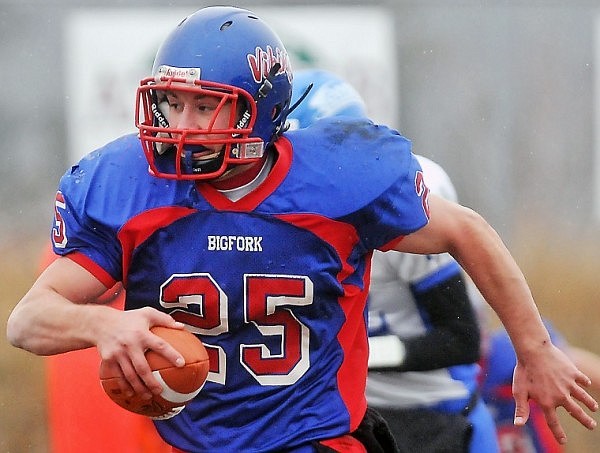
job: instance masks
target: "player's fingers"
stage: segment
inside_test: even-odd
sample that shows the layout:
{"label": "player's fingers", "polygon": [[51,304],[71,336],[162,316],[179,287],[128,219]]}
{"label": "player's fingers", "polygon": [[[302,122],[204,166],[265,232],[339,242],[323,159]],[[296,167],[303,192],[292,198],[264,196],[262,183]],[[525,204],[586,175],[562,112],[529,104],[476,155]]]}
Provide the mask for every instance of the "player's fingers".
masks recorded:
{"label": "player's fingers", "polygon": [[515,369],[513,380],[513,395],[515,402],[514,424],[517,426],[523,426],[529,418],[530,410],[528,399],[528,393],[524,390],[524,386],[522,385],[519,370]]}
{"label": "player's fingers", "polygon": [[[144,398],[150,399],[152,395],[152,388],[146,384],[146,382],[143,377],[137,369],[133,361],[125,360],[120,363],[121,369],[125,378],[130,386],[133,392],[140,395]],[[144,360],[146,367],[151,376],[151,372],[146,361]],[[154,378],[154,385],[160,387],[160,385]],[[143,366],[139,368],[143,368]]]}
{"label": "player's fingers", "polygon": [[[152,371],[144,354],[139,355],[132,355],[131,362],[134,372],[144,387],[144,389],[158,395],[158,394],[162,393],[163,389],[161,383],[157,380]],[[145,349],[155,349],[155,346],[149,346]],[[158,338],[163,342],[165,342],[159,336]]]}
{"label": "player's fingers", "polygon": [[[145,387],[155,394],[161,394],[163,390],[161,383],[157,380],[149,365],[145,355],[141,354],[131,355],[131,362],[136,374],[141,380]],[[180,367],[185,365],[185,359],[179,352],[164,339],[157,335],[152,334],[147,340],[145,350],[151,350],[163,356],[173,364]]]}
{"label": "player's fingers", "polygon": [[106,360],[102,362],[105,370],[105,374],[109,376],[121,376],[117,380],[118,387],[122,393],[130,397],[133,396],[134,392],[132,387],[125,378],[122,371],[121,367],[118,363],[113,361]]}
{"label": "player's fingers", "polygon": [[591,380],[584,374],[580,372],[576,379],[577,384],[571,393],[572,396],[583,403],[586,407],[592,411],[597,411],[599,406],[597,401],[584,389],[591,386]]}
{"label": "player's fingers", "polygon": [[589,409],[594,412],[598,410],[598,403],[583,387],[576,386],[571,393],[572,397],[576,399],[585,405]]}
{"label": "player's fingers", "polygon": [[586,376],[583,372],[579,371],[578,370],[578,374],[575,379],[578,384],[584,387],[590,387],[592,383],[590,378]]}
{"label": "player's fingers", "polygon": [[[152,335],[146,346],[146,350],[150,349],[162,355],[174,365],[178,367],[181,367],[185,365],[185,360],[181,354],[167,342],[157,335]],[[150,307],[146,307],[141,309],[141,310],[145,315],[149,324],[149,328],[160,326],[182,330],[186,326],[182,323],[177,321],[167,314],[151,308]]]}
{"label": "player's fingers", "polygon": [[547,424],[559,444],[565,444],[567,441],[567,437],[561,425],[556,412],[556,409],[545,409],[544,413]]}
{"label": "player's fingers", "polygon": [[147,344],[147,348],[163,356],[177,367],[181,367],[185,365],[185,360],[179,351],[178,351],[165,340],[159,336],[153,334],[152,342]]}
{"label": "player's fingers", "polygon": [[186,326],[182,323],[177,321],[172,317],[166,313],[162,312],[149,307],[143,307],[140,311],[144,313],[147,318],[149,323],[149,327],[162,326],[177,329],[182,329]]}
{"label": "player's fingers", "polygon": [[[580,405],[572,398],[568,398],[563,405],[566,411],[574,418],[587,428],[591,430],[596,427],[596,422],[590,415],[586,413]],[[583,391],[587,396],[587,392]]]}
{"label": "player's fingers", "polygon": [[530,409],[527,399],[518,398],[515,394],[515,408],[514,421],[514,425],[518,426],[522,426],[526,423],[529,418]]}

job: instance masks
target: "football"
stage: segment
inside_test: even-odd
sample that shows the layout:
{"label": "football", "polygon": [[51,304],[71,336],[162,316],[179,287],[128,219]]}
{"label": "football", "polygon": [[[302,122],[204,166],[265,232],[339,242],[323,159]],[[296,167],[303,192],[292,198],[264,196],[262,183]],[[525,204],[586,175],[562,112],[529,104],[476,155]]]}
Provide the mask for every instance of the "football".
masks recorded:
{"label": "football", "polygon": [[132,412],[157,419],[172,417],[181,411],[186,403],[195,397],[201,390],[206,380],[209,370],[209,360],[207,351],[201,341],[189,331],[156,326],[150,329],[153,333],[164,339],[176,349],[185,358],[185,366],[177,367],[166,360],[163,356],[151,350],[146,352],[146,357],[154,375],[163,386],[163,392],[159,395],[154,395],[151,400],[143,399],[140,394],[127,397],[121,390],[118,383],[119,377],[111,375],[109,368],[102,361],[99,373],[102,386],[107,395],[118,405]]}

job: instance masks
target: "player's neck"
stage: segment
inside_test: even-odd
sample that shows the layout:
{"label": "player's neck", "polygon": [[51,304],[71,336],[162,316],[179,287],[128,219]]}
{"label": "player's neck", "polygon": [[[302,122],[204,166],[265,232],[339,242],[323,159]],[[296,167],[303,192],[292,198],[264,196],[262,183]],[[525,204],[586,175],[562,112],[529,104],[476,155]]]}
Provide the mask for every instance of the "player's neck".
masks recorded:
{"label": "player's neck", "polygon": [[225,179],[220,179],[211,183],[216,189],[232,201],[237,201],[252,191],[262,183],[268,176],[274,163],[275,157],[273,153],[266,153],[264,157],[258,162],[248,165],[246,169],[241,170],[238,174],[234,174]]}
{"label": "player's neck", "polygon": [[255,179],[260,172],[264,165],[266,160],[267,154],[265,154],[261,160],[251,164],[241,165],[234,168],[227,174],[218,179],[211,182],[211,184],[218,190],[229,190],[239,188],[248,184]]}

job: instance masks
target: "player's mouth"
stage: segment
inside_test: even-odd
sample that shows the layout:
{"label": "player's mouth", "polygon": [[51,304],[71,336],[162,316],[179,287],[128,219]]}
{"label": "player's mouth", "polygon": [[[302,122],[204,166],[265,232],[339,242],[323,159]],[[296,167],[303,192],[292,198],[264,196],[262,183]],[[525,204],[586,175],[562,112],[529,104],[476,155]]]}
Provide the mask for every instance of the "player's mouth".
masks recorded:
{"label": "player's mouth", "polygon": [[185,151],[189,152],[192,161],[205,161],[214,159],[219,156],[221,150],[214,150],[201,145],[186,145],[181,155],[182,158],[185,158]]}

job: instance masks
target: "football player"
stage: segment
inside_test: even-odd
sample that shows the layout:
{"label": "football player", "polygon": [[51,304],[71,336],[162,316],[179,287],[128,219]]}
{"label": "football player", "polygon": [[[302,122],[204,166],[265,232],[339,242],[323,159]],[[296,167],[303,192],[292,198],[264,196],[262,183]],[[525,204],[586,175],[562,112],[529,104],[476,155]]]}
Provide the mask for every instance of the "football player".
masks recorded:
{"label": "football player", "polygon": [[[285,47],[271,28],[253,13],[236,7],[206,7],[182,20],[160,46],[151,73],[138,88],[136,125],[139,133],[123,136],[92,152],[66,172],[59,185],[52,236],[55,251],[61,255],[40,276],[8,317],[7,334],[11,344],[42,356],[95,346],[101,357],[122,374],[123,392],[149,396],[163,392],[143,354],[154,349],[175,365],[183,366],[183,358],[173,347],[150,332],[151,326],[186,328],[198,335],[210,352],[211,370],[204,390],[175,417],[154,422],[162,437],[178,451],[393,451],[394,441],[378,418],[368,410],[365,395],[368,349],[365,311],[372,251],[377,249],[426,254],[449,252],[471,277],[511,334],[519,359],[515,372],[516,422],[523,424],[528,417],[528,398],[539,400],[558,440],[567,439],[555,412],[560,405],[591,430],[596,422],[584,409],[596,410],[597,402],[584,390],[590,381],[550,340],[521,271],[491,226],[472,210],[428,194],[420,166],[410,151],[410,141],[389,128],[363,120],[325,119],[308,128],[284,132],[291,99],[293,75]],[[125,311],[90,303],[120,280],[126,291]]]}

